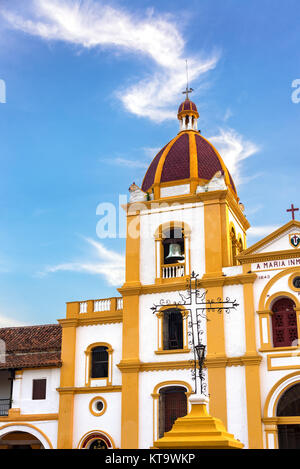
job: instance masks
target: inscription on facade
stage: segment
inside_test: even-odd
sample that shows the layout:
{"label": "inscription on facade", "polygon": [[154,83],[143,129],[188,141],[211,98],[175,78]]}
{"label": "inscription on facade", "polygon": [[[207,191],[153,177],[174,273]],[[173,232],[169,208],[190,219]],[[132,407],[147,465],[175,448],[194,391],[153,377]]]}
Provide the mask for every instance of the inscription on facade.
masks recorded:
{"label": "inscription on facade", "polygon": [[288,267],[299,266],[300,268],[300,258],[296,258],[294,259],[287,259],[281,260],[269,261],[258,263],[252,264],[252,270],[257,271],[267,270],[274,269],[279,269]]}

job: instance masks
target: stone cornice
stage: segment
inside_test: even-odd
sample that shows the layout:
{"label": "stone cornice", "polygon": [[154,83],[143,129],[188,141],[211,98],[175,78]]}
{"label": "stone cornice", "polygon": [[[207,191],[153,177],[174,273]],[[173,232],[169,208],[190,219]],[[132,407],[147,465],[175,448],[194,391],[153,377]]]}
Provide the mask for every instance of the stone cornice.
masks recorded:
{"label": "stone cornice", "polygon": [[252,253],[244,255],[242,254],[238,256],[237,257],[237,258],[241,264],[247,264],[263,262],[277,260],[281,260],[291,258],[295,258],[300,257],[300,250],[283,250],[279,251],[275,251],[263,253]]}
{"label": "stone cornice", "polygon": [[130,215],[140,212],[144,209],[149,210],[157,208],[161,204],[163,207],[166,203],[175,204],[183,204],[181,205],[191,204],[199,202],[206,203],[215,200],[219,202],[224,202],[228,204],[243,227],[246,231],[250,226],[250,224],[243,213],[234,195],[230,190],[226,189],[227,190],[222,190],[203,192],[195,194],[176,196],[148,201],[137,202],[123,206],[129,216]]}
{"label": "stone cornice", "polygon": [[122,310],[119,310],[115,312],[108,311],[89,313],[80,314],[75,318],[59,319],[58,322],[63,328],[68,327],[76,327],[92,325],[103,324],[117,323],[121,323],[123,319],[123,315]]}
{"label": "stone cornice", "polygon": [[114,385],[109,385],[107,386],[98,386],[72,387],[67,387],[59,388],[55,389],[61,394],[75,394],[100,393],[121,392],[122,388],[122,386]]}
{"label": "stone cornice", "polygon": [[[117,290],[124,296],[137,295],[165,292],[186,290],[186,279],[173,282],[168,283],[147,285],[140,285],[138,286],[128,285],[125,284]],[[249,274],[241,274],[233,276],[223,276],[207,278],[200,280],[198,284],[200,288],[207,288],[215,286],[223,286],[228,285],[254,283],[257,277],[256,273],[251,273]]]}
{"label": "stone cornice", "polygon": [[[169,361],[165,362],[163,361],[151,362],[129,361],[122,361],[117,365],[122,373],[130,373],[171,370],[190,369],[194,367],[194,360],[179,360],[177,361]],[[207,356],[204,366],[207,368],[221,368],[233,366],[258,366],[263,358],[259,355],[254,353],[255,354],[247,354],[243,356],[237,357],[215,356]]]}

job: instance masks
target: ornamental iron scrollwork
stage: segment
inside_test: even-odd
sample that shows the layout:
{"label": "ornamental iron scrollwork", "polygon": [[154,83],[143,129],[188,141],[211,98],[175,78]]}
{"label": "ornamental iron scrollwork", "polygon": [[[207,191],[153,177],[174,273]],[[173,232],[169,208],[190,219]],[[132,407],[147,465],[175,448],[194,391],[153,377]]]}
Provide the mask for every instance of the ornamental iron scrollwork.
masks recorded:
{"label": "ornamental iron scrollwork", "polygon": [[239,306],[236,300],[231,300],[228,296],[223,301],[220,297],[215,300],[206,298],[207,290],[201,291],[200,286],[199,274],[197,274],[193,271],[187,279],[186,293],[178,292],[180,300],[176,301],[172,301],[168,299],[161,299],[158,304],[154,304],[151,308],[153,314],[158,313],[162,307],[166,307],[175,308],[179,306],[183,307],[188,313],[188,334],[189,340],[188,342],[191,347],[194,359],[191,360],[192,370],[192,378],[195,383],[195,394],[199,389],[201,394],[207,395],[207,385],[204,370],[204,365],[206,354],[206,346],[203,342],[202,337],[205,333],[204,322],[210,321],[207,312],[215,312],[218,314],[228,314]]}

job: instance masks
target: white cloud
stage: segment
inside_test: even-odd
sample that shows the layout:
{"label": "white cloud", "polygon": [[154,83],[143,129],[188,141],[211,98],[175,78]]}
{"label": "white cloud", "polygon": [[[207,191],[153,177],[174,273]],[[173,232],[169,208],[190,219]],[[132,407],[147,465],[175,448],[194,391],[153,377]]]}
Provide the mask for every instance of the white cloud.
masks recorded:
{"label": "white cloud", "polygon": [[156,147],[144,147],[138,150],[139,158],[134,159],[130,159],[122,156],[106,158],[101,159],[101,161],[114,165],[122,167],[132,168],[138,169],[142,169],[144,170],[148,168],[151,161],[156,155],[160,150],[162,148]]}
{"label": "white cloud", "polygon": [[147,169],[149,165],[150,164],[144,161],[127,159],[125,158],[118,157],[116,158],[115,158],[104,160],[108,163],[113,165],[125,167],[130,168],[136,168]]}
{"label": "white cloud", "polygon": [[85,238],[88,243],[93,247],[94,251],[98,258],[98,262],[88,260],[63,263],[46,267],[44,271],[39,273],[40,276],[44,276],[45,274],[58,272],[61,271],[68,271],[85,273],[95,275],[102,275],[111,286],[118,286],[124,283],[125,275],[125,260],[124,256],[112,250],[107,249],[102,243],[93,240],[89,238]]}
{"label": "white cloud", "polygon": [[18,327],[28,325],[23,322],[21,322],[10,317],[2,316],[0,313],[0,328],[11,327]]}
{"label": "white cloud", "polygon": [[266,226],[262,226],[250,227],[248,231],[247,232],[247,237],[260,237],[262,238],[270,234],[279,228],[279,226],[269,225],[264,225]]}
{"label": "white cloud", "polygon": [[139,82],[134,84],[127,89],[117,92],[117,96],[122,102],[127,110],[139,116],[145,116],[156,121],[174,118],[173,102],[178,100],[178,95],[186,85],[185,61],[187,57],[189,66],[189,77],[190,81],[198,79],[204,74],[215,67],[218,60],[218,53],[214,52],[206,57],[202,55],[188,57],[185,51],[185,40],[174,19],[164,15],[155,15],[152,10],[148,10],[143,18],[122,9],[113,8],[102,1],[84,0],[28,0],[22,14],[11,7],[9,2],[7,8],[2,8],[2,15],[10,27],[47,40],[60,40],[86,48],[114,49],[118,51],[134,53],[149,58],[148,69],[144,76]]}
{"label": "white cloud", "polygon": [[209,138],[209,141],[216,147],[225,163],[234,180],[237,185],[248,181],[258,176],[258,174],[252,175],[245,177],[241,175],[241,162],[246,159],[257,153],[261,149],[254,143],[244,139],[244,137],[232,129],[220,129],[220,134]]}

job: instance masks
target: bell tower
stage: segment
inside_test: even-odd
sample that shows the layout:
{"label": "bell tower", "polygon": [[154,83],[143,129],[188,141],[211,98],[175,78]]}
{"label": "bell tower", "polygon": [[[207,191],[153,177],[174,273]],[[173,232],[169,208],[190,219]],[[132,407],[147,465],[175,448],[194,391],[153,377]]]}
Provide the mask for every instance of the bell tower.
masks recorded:
{"label": "bell tower", "polygon": [[[232,177],[217,150],[197,129],[198,111],[196,105],[188,98],[191,91],[187,86],[185,101],[180,104],[178,111],[179,133],[157,153],[146,173],[140,189],[136,185],[127,208],[126,281],[120,291],[124,299],[123,312],[123,356],[119,367],[122,373],[122,448],[138,448],[139,422],[148,398],[153,392],[145,370],[157,371],[155,378],[165,383],[168,378],[177,383],[183,364],[189,377],[189,364],[188,322],[185,311],[167,311],[168,302],[176,301],[185,289],[187,280],[193,271],[199,274],[201,288],[207,292],[207,297],[221,300],[227,294],[226,286],[239,281],[243,290],[243,274],[241,266],[237,266],[237,256],[246,246],[246,231],[250,226],[243,212]],[[223,316],[215,314],[206,325],[207,362],[211,364],[208,373],[208,385],[211,396],[210,412],[227,424],[226,380],[226,342]],[[180,340],[172,336],[172,343],[181,345],[171,350],[164,344],[170,343],[165,336],[171,328],[170,318],[176,318],[175,332],[180,331]],[[161,301],[162,310],[157,316],[152,314],[151,309],[154,301]],[[182,317],[182,326],[178,325],[178,317]]]}

